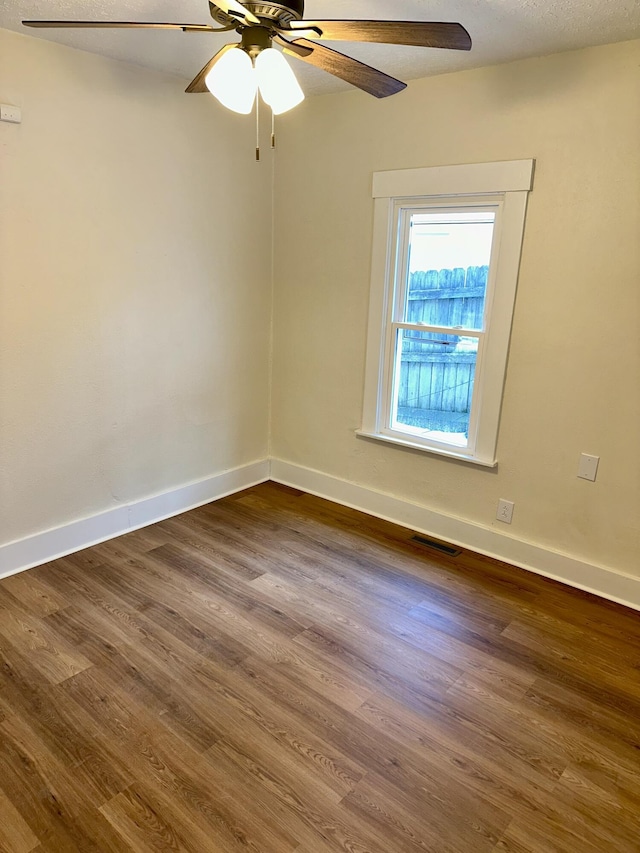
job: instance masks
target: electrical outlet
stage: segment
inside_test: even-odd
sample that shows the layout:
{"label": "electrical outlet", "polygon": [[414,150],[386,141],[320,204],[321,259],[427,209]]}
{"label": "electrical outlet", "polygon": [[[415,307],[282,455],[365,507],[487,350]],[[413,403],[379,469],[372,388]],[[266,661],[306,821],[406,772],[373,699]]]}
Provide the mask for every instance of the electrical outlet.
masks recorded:
{"label": "electrical outlet", "polygon": [[511,525],[514,507],[514,502],[499,498],[496,516],[497,520],[501,521]]}
{"label": "electrical outlet", "polygon": [[21,124],[21,111],[19,107],[4,104],[0,104],[0,121]]}

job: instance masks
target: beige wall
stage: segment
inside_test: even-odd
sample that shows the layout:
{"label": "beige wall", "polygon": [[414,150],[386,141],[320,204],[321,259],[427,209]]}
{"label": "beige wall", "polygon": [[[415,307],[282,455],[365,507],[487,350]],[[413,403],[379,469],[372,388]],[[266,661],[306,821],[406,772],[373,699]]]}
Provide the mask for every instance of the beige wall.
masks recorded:
{"label": "beige wall", "polygon": [[[282,122],[276,178],[275,302],[272,455],[595,563],[640,575],[640,193],[640,41],[411,82],[407,91],[380,103],[357,92],[313,98]],[[371,176],[373,171],[535,157],[538,166],[529,208],[498,449],[499,469],[490,470],[355,437],[361,418],[372,223]],[[597,483],[576,479],[578,460],[581,451],[602,456]],[[516,501],[512,527],[494,521],[499,497]]]}
{"label": "beige wall", "polygon": [[0,29],[0,102],[22,106],[23,125],[0,124],[0,544],[260,459],[267,455],[268,355],[270,327],[271,177],[269,165],[255,169],[251,123],[216,108],[212,99],[182,94],[186,82]]}
{"label": "beige wall", "polygon": [[[639,42],[635,42],[418,81],[393,99],[376,101],[356,92],[313,98],[279,122],[276,183],[275,332],[272,455],[552,549],[640,576],[640,452],[636,437],[640,420],[640,267]],[[0,124],[0,544],[260,459],[268,453],[271,175],[269,164],[252,162],[252,135],[246,119],[219,110],[210,98],[185,97],[183,81],[0,30],[0,101],[23,107],[23,125]],[[499,444],[497,472],[356,438],[361,416],[372,222],[371,173],[378,170],[529,157],[537,159],[535,189],[531,195]],[[599,478],[594,485],[575,477],[580,451],[601,455]],[[493,519],[499,496],[516,501],[514,523],[507,528]]]}

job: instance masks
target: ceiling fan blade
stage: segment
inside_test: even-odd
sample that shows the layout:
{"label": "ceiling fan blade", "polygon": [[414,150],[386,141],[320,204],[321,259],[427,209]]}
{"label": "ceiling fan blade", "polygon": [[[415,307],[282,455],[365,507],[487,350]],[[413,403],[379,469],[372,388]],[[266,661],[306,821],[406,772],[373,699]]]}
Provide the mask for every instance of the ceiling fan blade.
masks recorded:
{"label": "ceiling fan blade", "polygon": [[321,29],[323,40],[344,40],[463,50],[471,50],[472,42],[468,32],[460,23],[388,21],[330,20],[314,21],[298,20],[290,22],[287,28],[281,28],[281,32],[290,34],[299,30]]}
{"label": "ceiling fan blade", "polygon": [[219,8],[228,15],[241,18],[255,24],[260,23],[259,19],[251,12],[239,2],[236,0],[210,0],[211,3]]}
{"label": "ceiling fan blade", "polygon": [[292,42],[288,41],[275,32],[272,39],[285,48],[285,51],[300,58],[306,57],[311,54],[316,46],[318,45],[314,44],[312,46],[306,47],[302,44],[302,39]]}
{"label": "ceiling fan blade", "polygon": [[184,31],[208,31],[215,32],[219,30],[208,25],[152,22],[128,22],[78,21],[32,21],[26,20],[21,22],[25,26],[35,28],[109,28],[164,29],[178,29]]}
{"label": "ceiling fan blade", "polygon": [[[305,39],[299,39],[284,48],[285,52],[295,56],[299,59],[334,75],[378,98],[386,97],[396,93],[406,88],[406,84],[357,60],[331,49]],[[294,48],[298,46],[312,48],[312,52],[307,55],[300,55]]]}
{"label": "ceiling fan blade", "polygon": [[236,49],[237,43],[230,43],[222,47],[205,65],[198,73],[186,89],[186,93],[206,93],[209,91],[205,83],[206,77],[213,67],[222,57],[226,53],[231,49]]}

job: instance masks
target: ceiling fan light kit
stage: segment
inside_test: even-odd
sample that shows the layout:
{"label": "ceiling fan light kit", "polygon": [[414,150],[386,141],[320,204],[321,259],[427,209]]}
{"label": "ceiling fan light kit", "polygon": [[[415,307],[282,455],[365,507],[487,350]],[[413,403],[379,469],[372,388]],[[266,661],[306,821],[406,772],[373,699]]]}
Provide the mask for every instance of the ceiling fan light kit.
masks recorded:
{"label": "ceiling fan light kit", "polygon": [[214,57],[213,64],[204,79],[206,88],[226,107],[241,114],[250,114],[258,91],[276,116],[297,106],[305,97],[294,73],[281,53],[273,48],[269,31],[263,26],[249,26],[242,29],[242,43],[229,46]]}
{"label": "ceiling fan light kit", "polygon": [[200,24],[88,21],[22,21],[24,26],[39,28],[107,27],[180,30],[184,32],[221,32],[235,29],[242,36],[241,44],[227,44],[202,68],[186,89],[187,93],[211,92],[226,108],[242,114],[249,114],[255,105],[258,111],[258,91],[275,116],[291,109],[301,102],[304,96],[293,71],[280,51],[271,46],[275,40],[288,55],[328,72],[378,98],[387,97],[404,89],[407,84],[318,42],[322,40],[380,43],[460,50],[471,50],[471,37],[460,23],[438,22],[331,20],[304,20],[304,0],[287,0],[283,3],[224,0],[209,0],[209,13],[219,28]]}

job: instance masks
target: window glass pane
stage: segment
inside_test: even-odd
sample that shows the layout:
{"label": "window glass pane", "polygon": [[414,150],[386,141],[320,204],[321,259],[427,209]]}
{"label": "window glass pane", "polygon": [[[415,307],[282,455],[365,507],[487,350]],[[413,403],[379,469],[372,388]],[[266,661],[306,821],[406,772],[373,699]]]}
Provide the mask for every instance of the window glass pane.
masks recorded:
{"label": "window glass pane", "polygon": [[466,447],[468,443],[470,413],[479,338],[470,336],[443,335],[439,333],[400,329],[397,333],[396,362],[391,427],[412,435],[443,442],[460,447]]}
{"label": "window glass pane", "polygon": [[461,212],[451,211],[413,213],[410,218],[410,229],[407,286],[403,320],[407,322],[482,330],[489,265],[496,212],[487,210]]}

